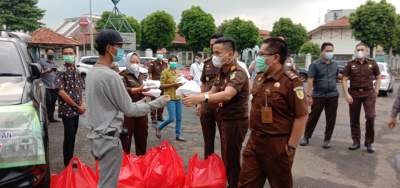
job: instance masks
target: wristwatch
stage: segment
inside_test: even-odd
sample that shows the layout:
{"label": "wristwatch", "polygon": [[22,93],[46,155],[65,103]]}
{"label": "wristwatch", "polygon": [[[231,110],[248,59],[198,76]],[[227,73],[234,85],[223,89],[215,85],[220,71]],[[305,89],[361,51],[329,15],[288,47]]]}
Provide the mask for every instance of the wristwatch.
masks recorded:
{"label": "wristwatch", "polygon": [[205,101],[203,102],[208,103],[209,98],[209,94],[207,93],[204,94],[205,100]]}

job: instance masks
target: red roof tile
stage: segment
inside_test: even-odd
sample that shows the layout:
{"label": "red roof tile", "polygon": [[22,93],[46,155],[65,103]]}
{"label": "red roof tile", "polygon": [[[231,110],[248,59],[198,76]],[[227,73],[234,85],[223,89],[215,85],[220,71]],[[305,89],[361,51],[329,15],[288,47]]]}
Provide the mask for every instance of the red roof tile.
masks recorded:
{"label": "red roof tile", "polygon": [[317,32],[322,29],[339,28],[350,28],[350,20],[346,17],[342,17],[342,18],[332,21],[320,26],[317,28],[309,32],[310,35],[315,34],[313,33]]}
{"label": "red roof tile", "polygon": [[185,45],[186,44],[186,40],[184,36],[180,35],[177,31],[175,34],[175,38],[172,43],[175,44]]}
{"label": "red roof tile", "polygon": [[75,46],[79,45],[79,42],[75,40],[68,38],[65,37],[47,28],[40,28],[32,33],[31,36],[30,44],[36,44],[55,45],[71,45]]}
{"label": "red roof tile", "polygon": [[270,31],[264,30],[259,30],[260,36],[264,39],[269,36],[270,36]]}

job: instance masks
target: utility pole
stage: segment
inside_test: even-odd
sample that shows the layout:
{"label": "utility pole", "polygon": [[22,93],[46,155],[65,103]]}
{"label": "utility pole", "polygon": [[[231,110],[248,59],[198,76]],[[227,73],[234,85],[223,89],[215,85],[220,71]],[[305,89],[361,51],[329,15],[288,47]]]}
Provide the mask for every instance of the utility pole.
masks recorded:
{"label": "utility pole", "polygon": [[89,30],[90,34],[91,48],[91,55],[94,55],[94,42],[93,25],[94,27],[93,23],[92,10],[92,0],[89,0],[90,12],[90,21]]}

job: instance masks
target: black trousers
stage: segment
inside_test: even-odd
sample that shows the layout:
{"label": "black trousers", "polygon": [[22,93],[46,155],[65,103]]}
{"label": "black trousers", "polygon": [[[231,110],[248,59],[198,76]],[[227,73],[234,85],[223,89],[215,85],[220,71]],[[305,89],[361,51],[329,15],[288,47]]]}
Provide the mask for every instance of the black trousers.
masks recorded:
{"label": "black trousers", "polygon": [[55,107],[58,96],[58,90],[56,89],[48,89],[47,87],[45,95],[46,99],[46,104],[47,112],[49,120],[53,120],[54,118]]}
{"label": "black trousers", "polygon": [[308,121],[306,125],[305,133],[304,137],[308,139],[312,137],[312,135],[320,117],[321,113],[323,110],[325,111],[326,121],[325,136],[324,141],[330,141],[335,126],[337,113],[338,103],[338,98],[337,96],[335,97],[313,97],[313,102],[311,108],[311,112],[309,115]]}
{"label": "black trousers", "polygon": [[67,166],[73,156],[74,152],[75,139],[78,128],[79,122],[79,116],[74,116],[76,117],[62,117],[62,121],[64,126],[64,134],[63,151],[64,165]]}

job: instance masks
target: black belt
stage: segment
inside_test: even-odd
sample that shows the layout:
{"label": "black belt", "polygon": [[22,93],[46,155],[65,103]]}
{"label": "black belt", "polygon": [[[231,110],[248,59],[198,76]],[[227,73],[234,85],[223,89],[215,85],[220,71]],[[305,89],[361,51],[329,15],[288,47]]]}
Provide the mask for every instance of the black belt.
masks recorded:
{"label": "black belt", "polygon": [[275,134],[261,133],[257,131],[252,131],[252,135],[253,134],[259,137],[268,137],[266,138],[271,137],[283,137],[290,136],[290,133],[282,134]]}
{"label": "black belt", "polygon": [[369,91],[373,89],[371,88],[351,88],[351,90],[356,91],[361,91],[359,92],[365,91]]}

